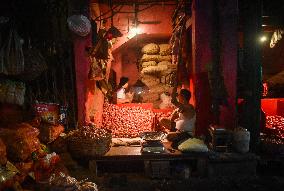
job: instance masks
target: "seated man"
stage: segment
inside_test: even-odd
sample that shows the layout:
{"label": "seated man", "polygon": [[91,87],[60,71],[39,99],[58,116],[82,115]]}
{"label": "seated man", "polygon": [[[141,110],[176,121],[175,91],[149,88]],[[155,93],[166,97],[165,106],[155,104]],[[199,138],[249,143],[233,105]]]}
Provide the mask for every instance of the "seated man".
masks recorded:
{"label": "seated man", "polygon": [[191,92],[185,89],[181,89],[178,99],[180,100],[178,102],[177,97],[177,88],[174,88],[173,91],[172,95],[172,99],[171,101],[177,108],[172,114],[170,119],[161,119],[160,124],[161,125],[165,127],[171,131],[175,130],[175,133],[170,133],[167,138],[168,140],[173,142],[173,147],[174,147],[178,146],[179,142],[180,142],[186,139],[194,136],[195,130],[196,113],[194,107],[189,102],[189,101],[191,97]]}
{"label": "seated man", "polygon": [[127,88],[129,84],[128,83],[129,79],[126,77],[122,77],[120,78],[120,82],[119,84],[116,92],[116,96],[117,100],[115,101],[119,104],[124,103],[131,103],[133,98],[134,93],[126,93],[126,88]]}

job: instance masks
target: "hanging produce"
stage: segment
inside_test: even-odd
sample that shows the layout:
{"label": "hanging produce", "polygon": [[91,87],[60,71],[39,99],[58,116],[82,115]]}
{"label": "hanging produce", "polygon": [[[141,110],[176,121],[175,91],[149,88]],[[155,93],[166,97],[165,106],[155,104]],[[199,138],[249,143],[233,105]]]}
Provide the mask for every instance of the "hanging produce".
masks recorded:
{"label": "hanging produce", "polygon": [[92,57],[89,57],[91,63],[90,68],[88,75],[88,78],[91,80],[102,80],[104,77],[102,68],[96,58]]}

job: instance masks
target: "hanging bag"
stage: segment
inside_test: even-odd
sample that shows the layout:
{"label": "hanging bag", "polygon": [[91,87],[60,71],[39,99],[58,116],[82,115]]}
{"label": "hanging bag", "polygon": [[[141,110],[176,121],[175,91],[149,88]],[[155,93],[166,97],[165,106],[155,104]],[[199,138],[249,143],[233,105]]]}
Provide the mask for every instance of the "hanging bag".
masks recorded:
{"label": "hanging bag", "polygon": [[97,61],[96,58],[90,57],[89,57],[91,62],[90,67],[90,69],[88,75],[89,80],[100,80],[104,79],[104,77],[103,73],[102,68]]}
{"label": "hanging bag", "polygon": [[21,74],[24,70],[24,54],[23,54],[21,38],[19,36],[16,30],[12,27],[9,33],[9,35],[7,41],[1,49],[0,54],[0,73],[7,75],[16,75]]}
{"label": "hanging bag", "polygon": [[82,15],[73,15],[69,17],[68,17],[67,21],[69,29],[74,33],[79,36],[84,37],[88,35],[90,33],[91,29],[91,24],[89,20],[86,16]]}
{"label": "hanging bag", "polygon": [[33,47],[29,47],[28,49],[24,50],[25,66],[25,68],[23,72],[19,77],[21,80],[26,81],[30,81],[35,79],[38,77],[48,68],[47,65],[45,58],[44,58],[39,50]]}

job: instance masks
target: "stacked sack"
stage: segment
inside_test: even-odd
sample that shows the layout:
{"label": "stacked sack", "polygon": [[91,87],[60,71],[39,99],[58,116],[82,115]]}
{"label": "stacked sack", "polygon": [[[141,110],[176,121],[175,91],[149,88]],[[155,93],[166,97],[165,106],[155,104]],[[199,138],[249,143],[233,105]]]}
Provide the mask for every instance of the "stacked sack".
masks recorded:
{"label": "stacked sack", "polygon": [[169,44],[162,44],[158,45],[153,43],[152,43],[145,45],[142,49],[143,56],[141,57],[142,74],[146,74],[155,75],[159,77],[166,75],[176,69],[176,65],[172,64],[171,47]]}
{"label": "stacked sack", "polygon": [[168,44],[157,44],[151,43],[144,46],[142,50],[143,55],[141,59],[141,63],[142,71],[141,69],[142,82],[146,84],[149,88],[151,90],[143,95],[143,102],[149,102],[153,103],[155,108],[159,108],[160,101],[160,95],[164,92],[168,92],[169,88],[166,83],[167,79],[171,76],[169,74],[173,73],[177,68],[176,64],[172,64],[171,46]]}

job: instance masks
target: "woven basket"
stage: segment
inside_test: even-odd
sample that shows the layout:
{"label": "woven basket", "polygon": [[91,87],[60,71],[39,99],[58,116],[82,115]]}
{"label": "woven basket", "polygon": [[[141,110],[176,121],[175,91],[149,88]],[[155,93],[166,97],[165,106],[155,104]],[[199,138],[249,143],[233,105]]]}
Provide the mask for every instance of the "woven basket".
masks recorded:
{"label": "woven basket", "polygon": [[109,151],[111,145],[112,139],[111,133],[103,129],[85,126],[85,127],[81,128],[70,133],[70,135],[68,138],[68,148],[71,154],[74,158],[84,158],[84,159],[98,156],[103,155]]}

